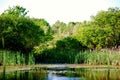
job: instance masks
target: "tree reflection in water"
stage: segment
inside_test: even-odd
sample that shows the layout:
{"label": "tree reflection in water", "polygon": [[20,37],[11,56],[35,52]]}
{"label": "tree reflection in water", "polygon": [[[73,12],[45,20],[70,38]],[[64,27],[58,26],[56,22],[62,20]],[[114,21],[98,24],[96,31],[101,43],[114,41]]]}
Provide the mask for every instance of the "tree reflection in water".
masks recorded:
{"label": "tree reflection in water", "polygon": [[47,80],[82,80],[80,78],[70,77],[61,76],[52,74],[50,71],[48,74],[48,76]]}
{"label": "tree reflection in water", "polygon": [[63,74],[61,71],[56,71],[54,74],[54,71],[49,71],[42,69],[37,69],[36,71],[36,69],[25,71],[27,70],[19,71],[7,72],[3,70],[3,73],[0,73],[0,80],[120,80],[120,69],[86,69],[77,68],[73,69],[66,69],[65,73],[63,70]]}

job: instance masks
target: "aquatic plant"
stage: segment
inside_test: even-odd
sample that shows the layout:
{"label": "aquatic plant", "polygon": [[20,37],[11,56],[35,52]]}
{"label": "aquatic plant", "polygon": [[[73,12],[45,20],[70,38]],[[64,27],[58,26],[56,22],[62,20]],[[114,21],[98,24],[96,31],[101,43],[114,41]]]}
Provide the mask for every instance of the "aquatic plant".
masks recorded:
{"label": "aquatic plant", "polygon": [[[25,55],[19,52],[12,51],[4,50],[0,50],[0,61],[1,65],[7,65],[5,66],[10,65],[21,65],[26,64],[25,60],[26,61]],[[33,53],[30,53],[28,57],[30,58],[27,60],[27,63],[32,64],[36,63],[35,62],[34,56]]]}
{"label": "aquatic plant", "polygon": [[81,63],[93,65],[120,65],[119,62],[120,64],[120,52],[110,51],[100,52],[102,51],[87,51],[83,52],[79,52],[76,56],[75,59],[75,63]]}

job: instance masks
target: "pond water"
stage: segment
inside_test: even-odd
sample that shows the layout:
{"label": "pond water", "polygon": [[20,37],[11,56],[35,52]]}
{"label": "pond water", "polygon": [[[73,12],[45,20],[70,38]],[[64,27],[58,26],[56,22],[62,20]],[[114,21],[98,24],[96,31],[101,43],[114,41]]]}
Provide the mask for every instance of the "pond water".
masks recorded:
{"label": "pond water", "polygon": [[12,72],[0,73],[0,80],[120,80],[120,70],[116,69],[100,69],[84,68],[72,68],[56,69],[48,69],[34,68],[36,69],[28,70],[16,71]]}

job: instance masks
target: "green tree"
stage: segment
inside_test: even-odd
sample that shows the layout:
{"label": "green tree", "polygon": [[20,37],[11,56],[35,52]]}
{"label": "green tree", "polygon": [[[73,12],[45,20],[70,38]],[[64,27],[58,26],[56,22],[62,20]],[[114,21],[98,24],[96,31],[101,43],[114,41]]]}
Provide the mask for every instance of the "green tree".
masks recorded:
{"label": "green tree", "polygon": [[65,31],[66,25],[64,22],[57,21],[57,23],[56,21],[54,25],[53,23],[52,30],[53,34],[59,36],[57,37],[62,37],[66,35],[64,35]]}
{"label": "green tree", "polygon": [[114,41],[111,40],[113,40],[113,36],[111,34],[111,29],[109,28],[110,29],[106,28],[101,28],[95,27],[97,28],[91,27],[88,27],[80,29],[76,35],[76,37],[80,42],[81,40],[82,44],[92,49],[96,49],[94,48],[99,49],[106,47],[110,47],[114,45]]}
{"label": "green tree", "polygon": [[15,6],[13,7],[9,7],[9,9],[5,10],[2,14],[2,15],[6,14],[4,15],[9,14],[10,16],[10,14],[14,15],[18,17],[25,16],[27,15],[28,11],[26,11],[26,9],[20,6]]}
{"label": "green tree", "polygon": [[46,34],[50,34],[51,29],[49,23],[44,19],[39,19],[33,18],[33,21],[39,26],[43,29]]}
{"label": "green tree", "polygon": [[34,23],[44,30],[45,35],[44,39],[45,41],[49,41],[49,40],[53,39],[52,34],[51,28],[48,22],[44,19],[39,19],[33,18],[32,21],[33,19]]}
{"label": "green tree", "polygon": [[92,22],[91,20],[92,26],[96,27],[107,28],[111,28],[111,32],[110,32],[112,36],[113,36],[112,41],[115,42],[113,46],[118,45],[120,45],[120,18],[119,20],[120,16],[120,9],[118,8],[110,8],[106,11],[100,11],[96,16],[92,16]]}
{"label": "green tree", "polygon": [[90,22],[86,23],[86,27],[85,25],[81,28],[80,28],[76,34],[76,38],[84,44],[84,45],[89,47],[90,48],[97,48],[97,49],[114,47],[116,45],[120,45],[120,19],[119,21],[120,14],[120,10],[117,8],[110,8],[106,11],[102,11],[98,12],[99,13],[95,16],[92,16],[92,20]]}
{"label": "green tree", "polygon": [[81,45],[81,44],[78,40],[71,37],[67,37],[61,40],[58,40],[56,43],[56,48],[60,49],[69,50],[74,49],[78,50],[82,50],[84,47],[85,49],[85,47]]}
{"label": "green tree", "polygon": [[[5,48],[12,49],[10,50],[15,50],[23,52],[30,52],[33,48],[33,47],[37,45],[41,42],[44,42],[44,35],[45,37],[44,31],[29,18],[22,16],[14,15],[15,14],[5,13],[7,14],[3,13],[5,14],[3,15],[4,14],[0,15],[0,40],[1,43],[0,44],[1,49],[2,43],[3,41],[2,40],[4,39]],[[13,7],[13,10],[16,11],[18,10],[14,10],[14,8]],[[18,14],[20,15],[23,13]],[[6,10],[9,11],[9,10],[10,9]]]}
{"label": "green tree", "polygon": [[74,22],[69,22],[67,26],[67,30],[66,31],[68,32],[68,36],[71,36],[75,31],[75,27],[76,23]]}

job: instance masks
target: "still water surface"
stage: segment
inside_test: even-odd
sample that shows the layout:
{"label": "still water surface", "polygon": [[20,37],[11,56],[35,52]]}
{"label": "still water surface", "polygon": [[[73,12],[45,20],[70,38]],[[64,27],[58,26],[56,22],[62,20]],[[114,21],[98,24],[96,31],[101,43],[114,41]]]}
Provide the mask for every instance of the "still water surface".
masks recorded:
{"label": "still water surface", "polygon": [[17,71],[4,73],[0,73],[0,80],[120,80],[120,70],[116,69],[94,69],[78,68],[71,68],[73,69],[68,68],[61,70],[51,69],[53,70],[43,69],[38,68],[36,69],[29,70]]}

